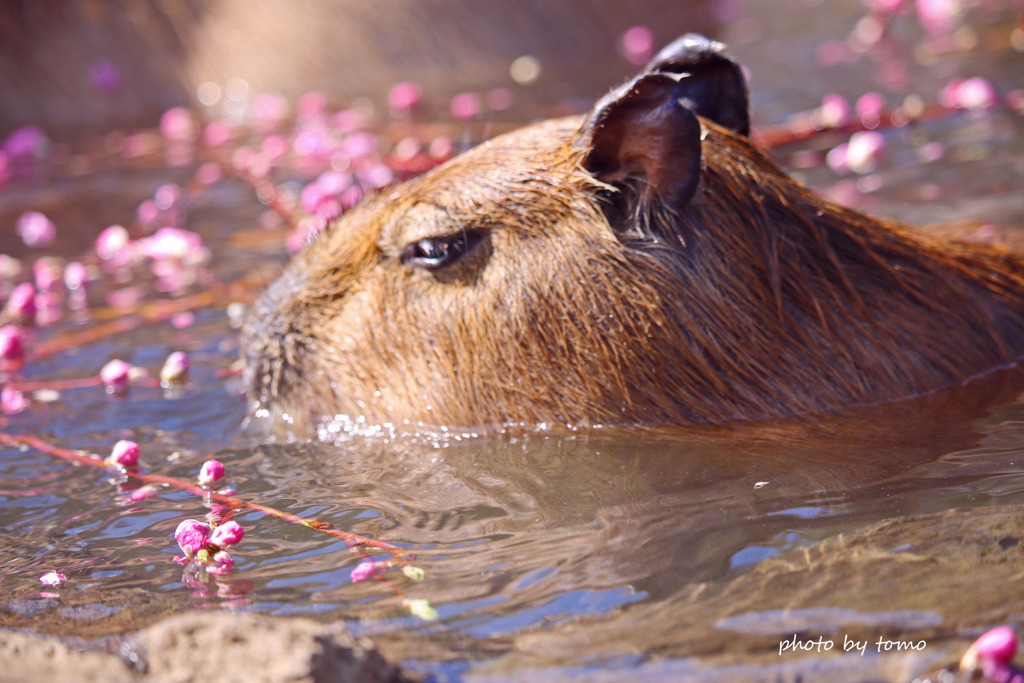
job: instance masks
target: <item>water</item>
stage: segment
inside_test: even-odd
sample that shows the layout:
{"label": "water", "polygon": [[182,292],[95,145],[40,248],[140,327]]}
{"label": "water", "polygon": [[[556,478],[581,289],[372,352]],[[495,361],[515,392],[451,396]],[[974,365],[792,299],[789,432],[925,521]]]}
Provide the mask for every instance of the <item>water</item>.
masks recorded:
{"label": "water", "polygon": [[[969,637],[996,623],[1022,624],[1024,605],[1013,587],[1023,566],[1024,424],[1021,371],[999,372],[966,386],[909,402],[798,421],[676,431],[517,429],[486,437],[422,433],[345,435],[330,443],[287,442],[241,428],[249,410],[236,377],[223,375],[237,355],[236,332],[224,310],[235,296],[199,283],[184,288],[186,293],[213,292],[187,327],[146,319],[141,305],[109,306],[109,293],[137,291],[145,302],[165,299],[143,267],[122,283],[108,276],[91,291],[89,310],[39,328],[34,341],[60,349],[26,365],[19,381],[53,381],[90,375],[115,356],[155,371],[170,351],[188,350],[194,362],[189,381],[180,388],[138,386],[120,398],[94,386],[63,390],[58,400],[3,419],[2,430],[104,455],[122,437],[141,443],[146,470],[190,480],[209,456],[223,461],[239,497],[403,547],[427,573],[420,585],[389,574],[410,598],[428,598],[441,617],[431,623],[409,615],[398,596],[374,580],[353,584],[349,574],[361,557],[337,538],[248,510],[235,515],[246,529],[234,572],[204,585],[186,585],[171,535],[180,520],[208,513],[201,498],[170,488],[137,503],[129,498],[132,485],[98,469],[77,467],[29,449],[0,449],[0,625],[94,641],[119,636],[183,610],[225,608],[344,621],[357,633],[371,635],[387,656],[444,680],[687,678],[715,680],[890,677],[936,669],[956,661]],[[808,183],[862,209],[919,223],[974,220],[995,224],[1006,239],[1018,239],[1023,222],[1024,118],[1005,107],[885,132],[889,157],[878,174],[841,179],[826,167],[798,162],[837,143],[841,136],[821,136],[774,153]],[[762,124],[780,124],[789,113],[812,107],[827,90],[853,97],[878,85],[877,65],[863,62],[828,72],[806,54],[829,36],[843,36],[863,10],[856,2],[809,10],[805,3],[748,3],[745,19],[723,29],[740,60],[754,65],[754,103]],[[3,249],[17,258],[35,257],[8,228],[23,209],[43,210],[63,229],[49,254],[78,259],[104,225],[124,221],[163,182],[187,183],[199,162],[173,163],[159,153],[126,162],[103,152],[58,166],[52,175],[0,189]],[[244,183],[227,178],[190,203],[187,227],[202,234],[213,255],[211,271],[221,283],[241,280],[252,292],[276,273],[285,257],[280,231],[254,231],[265,211]],[[933,95],[946,77],[983,72],[1004,92],[1024,86],[1021,55],[1000,42],[924,66],[909,60],[911,91]],[[779,650],[792,636],[836,643],[830,652]],[[1005,16],[984,14],[976,30],[980,36],[1010,35]],[[37,578],[51,569],[69,575],[59,589],[42,588]],[[925,645],[921,650],[881,653],[881,639]],[[899,23],[896,43],[910,52],[920,37]],[[81,336],[124,318],[136,322],[115,333]],[[941,144],[942,156],[924,161],[918,151],[929,143]],[[868,643],[864,653],[839,653],[846,639]]]}

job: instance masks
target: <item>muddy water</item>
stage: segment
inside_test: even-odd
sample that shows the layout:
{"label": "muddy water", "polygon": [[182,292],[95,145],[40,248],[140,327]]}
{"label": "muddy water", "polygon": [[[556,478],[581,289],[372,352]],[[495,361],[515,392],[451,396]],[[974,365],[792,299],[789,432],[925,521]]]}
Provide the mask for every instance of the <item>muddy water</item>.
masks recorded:
{"label": "muddy water", "polygon": [[[61,349],[25,366],[19,380],[53,381],[92,374],[114,356],[154,370],[173,349],[190,351],[194,366],[187,385],[169,390],[142,386],[116,398],[95,387],[62,390],[59,400],[5,418],[4,432],[34,434],[62,446],[105,454],[120,437],[140,442],[148,471],[190,479],[208,456],[223,460],[238,496],[402,546],[427,573],[423,584],[400,583],[409,597],[429,599],[441,618],[429,623],[408,615],[395,595],[374,581],[352,584],[349,573],[360,558],[337,539],[251,511],[236,516],[247,530],[234,573],[202,585],[185,584],[171,535],[180,520],[207,512],[199,498],[169,489],[139,502],[129,498],[134,485],[91,468],[74,467],[32,450],[0,449],[0,624],[106,644],[169,613],[220,608],[344,621],[357,633],[371,635],[387,655],[443,680],[629,679],[784,680],[909,679],[954,663],[972,635],[998,622],[1021,626],[1024,604],[1016,587],[1024,567],[1024,413],[1022,372],[1009,370],[920,400],[798,421],[664,432],[656,430],[512,430],[494,437],[378,432],[314,443],[274,440],[244,425],[248,409],[236,378],[222,376],[237,354],[236,333],[224,309],[233,298],[217,289],[187,327],[144,320],[140,304],[110,305],[110,292],[138,293],[143,302],[167,300],[144,271],[126,282],[105,280],[89,293],[91,307],[38,329],[34,341]],[[834,91],[849,97],[880,88],[893,106],[912,93],[931,100],[950,77],[984,74],[1003,92],[1024,87],[1024,59],[1009,44],[1013,22],[983,5],[969,23],[982,47],[922,61],[913,52],[923,39],[909,15],[893,25],[893,55],[825,68],[813,57],[817,45],[844,36],[864,13],[860,3],[754,2],[724,5],[722,37],[751,69],[758,121],[775,126]],[[922,223],[970,221],[1013,242],[1024,227],[1024,118],[1005,107],[884,132],[888,155],[877,174],[838,177],[820,159],[843,136],[827,135],[776,150],[777,158],[814,187],[862,209]],[[62,226],[61,239],[46,252],[77,259],[104,225],[124,221],[163,182],[186,183],[198,162],[173,163],[162,152],[128,162],[95,155],[0,189],[0,250],[27,261],[39,255],[20,244],[10,227],[21,210],[43,210]],[[264,210],[244,183],[227,178],[190,204],[187,225],[205,238],[219,281],[255,283],[272,276],[286,257],[279,234],[252,239]],[[60,589],[41,589],[37,577],[55,568],[70,578]],[[906,69],[906,81],[887,90],[878,84],[893,64]],[[137,322],[116,334],[81,335],[126,317]]]}

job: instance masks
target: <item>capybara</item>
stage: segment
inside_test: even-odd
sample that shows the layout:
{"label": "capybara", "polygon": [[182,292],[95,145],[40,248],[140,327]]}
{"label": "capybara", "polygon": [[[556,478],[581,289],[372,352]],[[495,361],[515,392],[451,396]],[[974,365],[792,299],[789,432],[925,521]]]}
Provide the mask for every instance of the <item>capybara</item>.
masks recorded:
{"label": "capybara", "polygon": [[672,425],[793,416],[920,395],[1016,362],[1024,350],[1024,269],[1020,258],[994,247],[943,240],[827,202],[784,174],[750,139],[746,78],[718,43],[690,33],[668,46],[636,77],[602,97],[587,116],[545,121],[493,139],[352,209],[295,257],[279,280],[255,304],[243,334],[249,390],[264,412],[292,424],[418,424],[458,427],[513,424]]}

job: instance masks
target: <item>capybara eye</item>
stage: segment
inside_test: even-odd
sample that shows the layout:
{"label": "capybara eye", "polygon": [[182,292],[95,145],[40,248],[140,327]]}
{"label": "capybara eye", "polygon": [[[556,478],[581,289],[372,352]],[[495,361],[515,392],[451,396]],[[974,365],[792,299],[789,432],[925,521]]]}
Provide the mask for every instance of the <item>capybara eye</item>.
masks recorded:
{"label": "capybara eye", "polygon": [[440,237],[432,237],[419,240],[408,245],[400,252],[400,259],[403,263],[428,270],[436,270],[452,264],[466,254],[480,240],[480,233],[473,231],[462,231],[456,234]]}

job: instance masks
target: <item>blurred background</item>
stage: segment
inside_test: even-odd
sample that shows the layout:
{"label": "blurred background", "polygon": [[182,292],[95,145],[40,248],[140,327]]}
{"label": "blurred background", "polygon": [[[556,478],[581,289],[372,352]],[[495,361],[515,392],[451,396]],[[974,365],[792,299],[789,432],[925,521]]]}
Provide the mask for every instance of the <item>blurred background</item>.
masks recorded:
{"label": "blurred background", "polygon": [[[380,105],[396,82],[411,81],[436,98],[448,98],[462,92],[511,88],[521,107],[555,105],[583,101],[583,106],[635,69],[629,56],[647,57],[653,49],[688,31],[717,34],[716,3],[703,1],[649,0],[625,3],[614,0],[390,0],[384,3],[361,0],[310,0],[299,3],[282,0],[83,0],[71,3],[60,0],[9,0],[0,11],[0,135],[27,124],[39,125],[58,138],[155,124],[162,112],[172,106],[189,104],[218,110],[261,93],[276,92],[291,100],[312,89],[322,92],[335,104],[363,96]],[[635,25],[649,27],[625,53],[620,41],[624,31]]]}

